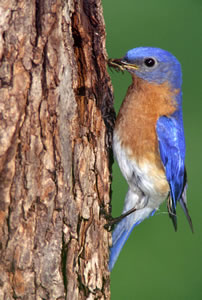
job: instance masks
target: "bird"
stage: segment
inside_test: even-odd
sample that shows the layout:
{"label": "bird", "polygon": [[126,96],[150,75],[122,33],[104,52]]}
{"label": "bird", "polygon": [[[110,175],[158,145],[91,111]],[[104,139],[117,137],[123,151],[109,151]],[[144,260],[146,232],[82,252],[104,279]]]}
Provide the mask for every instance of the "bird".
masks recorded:
{"label": "bird", "polygon": [[121,250],[133,229],[145,219],[154,215],[164,201],[167,201],[167,205],[168,213],[173,223],[175,231],[177,230],[177,225],[176,206],[178,201],[184,211],[193,233],[193,227],[191,218],[188,211],[186,195],[187,185],[187,177],[185,165],[185,142],[183,122],[182,103],[182,75],[180,63],[174,55],[167,51],[159,48],[151,47],[138,47],[128,51],[124,57],[119,59],[108,59],[108,66],[118,71],[128,71],[132,76],[132,83],[129,87],[116,119],[113,135],[113,152],[120,169],[128,184],[128,191],[125,198],[123,210],[121,216],[110,220],[108,226],[116,225],[112,233],[112,245],[110,249],[109,270],[112,270]]}

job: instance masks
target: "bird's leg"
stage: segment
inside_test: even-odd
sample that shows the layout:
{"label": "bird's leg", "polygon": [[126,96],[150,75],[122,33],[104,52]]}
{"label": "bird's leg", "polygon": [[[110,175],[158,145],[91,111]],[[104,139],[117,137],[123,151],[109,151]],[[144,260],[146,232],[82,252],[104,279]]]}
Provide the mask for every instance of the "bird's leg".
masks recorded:
{"label": "bird's leg", "polygon": [[116,224],[129,215],[137,210],[134,206],[133,208],[128,211],[127,212],[123,214],[118,217],[113,218],[112,216],[106,215],[106,219],[108,220],[108,223],[104,225],[104,228],[108,230],[109,231],[111,231]]}

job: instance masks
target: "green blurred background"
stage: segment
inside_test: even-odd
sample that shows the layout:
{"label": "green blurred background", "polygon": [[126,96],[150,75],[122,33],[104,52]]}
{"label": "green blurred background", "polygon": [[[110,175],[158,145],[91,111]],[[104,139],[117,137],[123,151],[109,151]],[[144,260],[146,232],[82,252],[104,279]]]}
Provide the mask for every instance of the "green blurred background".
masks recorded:
{"label": "green blurred background", "polygon": [[[178,231],[175,233],[165,205],[161,206],[160,211],[153,217],[146,220],[140,225],[134,229],[129,239],[125,245],[111,274],[111,286],[112,300],[126,299],[175,300],[202,300],[202,197],[201,193],[202,185],[201,163],[202,159],[202,100],[201,95],[202,91],[202,32],[201,28],[202,20],[202,0],[149,0],[143,1],[132,0],[118,1],[102,0],[107,34],[107,49],[109,57],[114,58],[122,57],[129,49],[139,46],[151,46],[163,48],[174,54],[182,64],[183,76],[183,100],[184,122],[187,149],[186,162],[188,174],[188,207],[193,222],[195,233],[192,234],[182,210],[179,204],[177,209],[178,219]],[[121,214],[125,195],[127,190],[127,185],[115,163],[113,167],[112,201],[113,217]],[[123,74],[109,71],[114,88],[115,108],[117,113],[131,80],[128,73]]]}

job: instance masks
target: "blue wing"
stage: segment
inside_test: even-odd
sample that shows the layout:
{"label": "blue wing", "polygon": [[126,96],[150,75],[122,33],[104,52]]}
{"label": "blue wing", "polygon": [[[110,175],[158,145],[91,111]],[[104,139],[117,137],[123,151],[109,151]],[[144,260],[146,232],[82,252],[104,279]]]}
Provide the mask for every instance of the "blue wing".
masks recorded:
{"label": "blue wing", "polygon": [[176,207],[177,201],[179,201],[187,217],[192,230],[193,231],[191,220],[186,205],[186,191],[187,183],[185,165],[185,143],[183,125],[182,117],[182,113],[178,111],[178,115],[167,117],[163,116],[158,119],[156,128],[159,145],[160,156],[166,171],[166,177],[169,183],[170,187],[170,195],[168,199],[168,208],[169,214],[173,222],[175,229],[177,229],[176,212]]}
{"label": "blue wing", "polygon": [[182,120],[180,123],[176,121],[176,119],[171,117],[161,116],[157,122],[157,127],[156,127],[159,144],[160,156],[166,171],[166,176],[171,188],[171,195],[173,199],[173,203],[176,208],[176,203],[179,199],[181,195],[184,184],[184,177],[185,167],[184,163],[185,157],[185,143],[184,136]]}

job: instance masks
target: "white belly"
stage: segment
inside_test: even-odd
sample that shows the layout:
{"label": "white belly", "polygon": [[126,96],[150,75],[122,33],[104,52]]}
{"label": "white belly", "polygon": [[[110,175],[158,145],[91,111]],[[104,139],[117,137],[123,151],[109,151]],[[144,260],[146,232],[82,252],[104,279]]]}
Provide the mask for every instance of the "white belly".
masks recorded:
{"label": "white belly", "polygon": [[148,161],[144,160],[140,163],[137,164],[136,160],[130,158],[131,154],[129,149],[123,149],[120,142],[119,137],[114,130],[113,143],[113,148],[114,154],[117,160],[122,173],[129,185],[129,189],[136,194],[137,188],[146,196],[147,196],[148,202],[147,206],[152,208],[157,209],[162,202],[164,201],[167,196],[169,191],[169,186],[165,174],[159,173],[157,167],[153,164]]}

